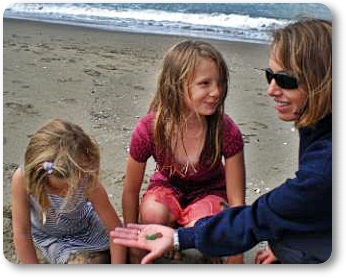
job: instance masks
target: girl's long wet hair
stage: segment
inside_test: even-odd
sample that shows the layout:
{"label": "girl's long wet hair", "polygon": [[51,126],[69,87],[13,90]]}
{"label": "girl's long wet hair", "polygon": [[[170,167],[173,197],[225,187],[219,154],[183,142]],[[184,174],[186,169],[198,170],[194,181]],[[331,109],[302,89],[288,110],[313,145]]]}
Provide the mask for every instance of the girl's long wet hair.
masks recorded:
{"label": "girl's long wet hair", "polygon": [[219,83],[221,94],[216,112],[213,115],[207,116],[207,132],[204,147],[202,151],[200,160],[207,163],[209,167],[212,167],[221,160],[222,130],[222,121],[224,113],[224,101],[227,95],[229,75],[228,68],[224,59],[220,52],[210,44],[204,41],[186,40],[175,45],[169,49],[164,58],[162,68],[159,75],[156,93],[150,105],[149,112],[156,112],[154,128],[154,140],[156,147],[156,151],[164,158],[161,164],[175,167],[174,156],[174,134],[179,134],[183,137],[183,132],[186,121],[186,115],[182,112],[185,110],[184,95],[189,92],[189,86],[192,80],[195,69],[198,65],[201,59],[212,59],[215,63],[218,69],[220,78]]}
{"label": "girl's long wet hair", "polygon": [[[67,202],[72,199],[73,194],[79,186],[84,186],[84,192],[86,192],[96,185],[98,179],[100,163],[100,156],[98,146],[79,126],[60,119],[53,119],[44,125],[34,133],[30,140],[25,152],[24,165],[24,171],[27,190],[28,194],[32,194],[36,199],[41,208],[41,218],[47,213],[50,203],[45,189],[48,179],[48,175],[54,175],[56,178],[65,179],[68,184]],[[51,174],[44,168],[44,162],[49,162],[53,163]]]}

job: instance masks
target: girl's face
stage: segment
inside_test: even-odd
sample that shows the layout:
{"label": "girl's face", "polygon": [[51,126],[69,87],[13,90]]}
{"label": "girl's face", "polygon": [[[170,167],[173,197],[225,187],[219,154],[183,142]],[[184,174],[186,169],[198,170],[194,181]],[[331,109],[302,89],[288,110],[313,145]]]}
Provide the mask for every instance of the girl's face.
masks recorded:
{"label": "girl's face", "polygon": [[[275,108],[276,108],[279,118],[284,121],[294,121],[298,120],[305,107],[307,100],[307,94],[299,87],[295,89],[285,89],[279,86],[274,78],[270,82],[267,89],[267,94],[272,97],[276,104]],[[269,66],[271,70],[274,74],[281,73],[285,73],[282,67],[271,57],[269,60]]]}
{"label": "girl's face", "polygon": [[187,113],[195,111],[200,115],[205,116],[214,114],[219,104],[220,97],[222,96],[222,92],[220,84],[220,79],[218,69],[215,62],[209,58],[202,58],[196,67],[192,80],[188,88],[189,92],[184,95],[185,104],[188,110]]}

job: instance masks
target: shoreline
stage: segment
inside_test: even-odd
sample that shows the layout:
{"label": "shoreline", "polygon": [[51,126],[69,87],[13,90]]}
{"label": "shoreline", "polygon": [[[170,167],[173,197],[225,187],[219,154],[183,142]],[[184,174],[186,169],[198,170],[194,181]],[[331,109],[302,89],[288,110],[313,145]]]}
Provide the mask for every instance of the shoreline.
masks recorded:
{"label": "shoreline", "polygon": [[254,44],[263,45],[267,45],[271,43],[263,40],[247,39],[242,39],[234,37],[231,38],[214,36],[204,37],[198,37],[198,35],[188,35],[172,33],[167,34],[159,31],[155,32],[154,31],[150,32],[146,30],[142,31],[139,27],[132,29],[124,27],[123,28],[119,27],[113,29],[105,27],[98,26],[86,25],[82,23],[72,22],[67,23],[67,22],[43,20],[38,20],[26,18],[5,17],[2,19],[7,20],[22,21],[28,24],[29,22],[45,24],[52,25],[71,26],[73,28],[80,28],[96,30],[101,32],[122,33],[128,33],[136,35],[141,34],[159,36],[172,36],[189,39],[200,39],[210,41],[215,41],[228,42],[232,43],[234,42]]}
{"label": "shoreline", "polygon": [[[6,259],[16,262],[12,244],[9,213],[10,203],[10,180],[13,170],[22,162],[24,150],[32,133],[50,118],[61,117],[78,124],[99,143],[101,154],[101,179],[117,212],[121,217],[121,204],[122,182],[127,154],[127,149],[133,128],[139,118],[144,116],[156,86],[156,80],[164,54],[173,44],[186,38],[181,36],[107,31],[85,27],[11,19],[3,19],[3,194],[4,252]],[[284,123],[277,119],[273,105],[266,95],[266,83],[262,72],[256,69],[266,67],[268,56],[268,46],[254,43],[205,39],[217,47],[224,56],[230,71],[230,85],[225,107],[227,113],[239,126],[243,134],[245,145],[245,159],[247,176],[246,201],[249,205],[260,195],[277,186],[287,178],[293,176],[296,166],[298,150],[298,133],[291,131],[292,124]],[[153,161],[149,160],[143,190],[151,172],[155,167]],[[253,250],[247,252],[246,263],[251,263],[253,256]]]}

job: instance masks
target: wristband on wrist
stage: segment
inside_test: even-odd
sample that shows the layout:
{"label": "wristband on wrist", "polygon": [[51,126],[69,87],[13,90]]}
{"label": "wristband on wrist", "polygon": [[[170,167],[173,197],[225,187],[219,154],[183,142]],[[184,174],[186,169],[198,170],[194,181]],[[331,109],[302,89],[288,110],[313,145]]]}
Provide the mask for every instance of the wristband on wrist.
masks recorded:
{"label": "wristband on wrist", "polygon": [[180,246],[179,241],[178,230],[174,230],[173,239],[173,250],[176,251],[180,251]]}

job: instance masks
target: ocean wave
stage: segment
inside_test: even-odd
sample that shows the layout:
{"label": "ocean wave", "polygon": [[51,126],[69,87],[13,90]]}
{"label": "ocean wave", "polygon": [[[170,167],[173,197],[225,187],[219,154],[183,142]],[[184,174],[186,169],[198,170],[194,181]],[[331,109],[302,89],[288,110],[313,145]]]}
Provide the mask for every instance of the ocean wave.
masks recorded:
{"label": "ocean wave", "polygon": [[[227,40],[239,40],[259,42],[268,42],[269,37],[268,32],[275,28],[285,25],[290,20],[271,17],[256,16],[253,11],[255,6],[251,4],[251,12],[243,9],[248,6],[243,5],[241,12],[238,9],[239,14],[231,12],[232,4],[199,4],[123,4],[53,3],[49,4],[31,3],[16,3],[9,6],[4,13],[4,17],[34,20],[85,26],[110,30],[115,30],[182,35],[212,38]],[[228,12],[220,12],[228,6]]]}

